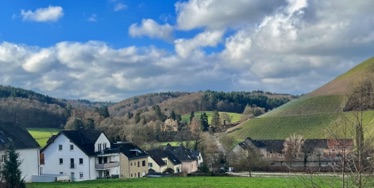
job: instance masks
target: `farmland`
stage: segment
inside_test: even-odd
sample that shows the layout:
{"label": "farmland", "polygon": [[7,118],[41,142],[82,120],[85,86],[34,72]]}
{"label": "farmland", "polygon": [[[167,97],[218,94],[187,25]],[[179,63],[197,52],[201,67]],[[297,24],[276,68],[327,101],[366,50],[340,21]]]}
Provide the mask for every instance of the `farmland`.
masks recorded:
{"label": "farmland", "polygon": [[53,135],[57,134],[59,131],[59,129],[47,128],[28,128],[27,130],[38,143],[41,147],[43,147],[45,146],[48,139]]}
{"label": "farmland", "polygon": [[58,188],[62,187],[79,188],[83,188],[87,187],[98,188],[102,187],[109,188],[125,187],[132,188],[138,187],[147,188],[176,188],[174,187],[183,188],[224,188],[229,187],[252,188],[275,188],[300,187],[302,182],[299,178],[279,177],[263,178],[259,177],[255,178],[239,177],[175,177],[173,178],[151,178],[129,179],[123,180],[117,179],[113,180],[99,180],[79,182],[49,183],[32,183],[27,185],[28,188]]}

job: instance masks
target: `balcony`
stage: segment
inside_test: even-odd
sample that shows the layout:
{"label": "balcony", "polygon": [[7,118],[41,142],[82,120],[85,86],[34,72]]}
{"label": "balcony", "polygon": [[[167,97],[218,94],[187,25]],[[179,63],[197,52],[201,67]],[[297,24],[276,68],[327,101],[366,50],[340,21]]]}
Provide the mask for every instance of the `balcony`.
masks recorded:
{"label": "balcony", "polygon": [[109,162],[111,163],[96,164],[95,165],[95,169],[98,170],[103,170],[115,167],[118,167],[119,166],[119,162]]}

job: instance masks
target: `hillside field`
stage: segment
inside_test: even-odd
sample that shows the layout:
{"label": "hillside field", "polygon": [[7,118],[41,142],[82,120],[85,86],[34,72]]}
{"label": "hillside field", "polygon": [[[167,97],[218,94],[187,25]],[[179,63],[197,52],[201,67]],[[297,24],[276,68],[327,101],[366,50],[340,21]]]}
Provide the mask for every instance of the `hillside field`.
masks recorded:
{"label": "hillside field", "polygon": [[28,131],[32,136],[39,144],[42,148],[43,147],[45,146],[47,141],[52,135],[56,135],[60,130],[59,129],[47,128],[27,128]]}
{"label": "hillside field", "polygon": [[301,187],[305,186],[299,178],[275,177],[271,177],[264,178],[258,177],[254,178],[240,177],[168,177],[166,178],[149,178],[129,179],[123,180],[119,179],[97,180],[80,182],[44,183],[33,183],[27,184],[26,188],[60,188],[64,187],[77,188],[81,188],[92,187],[99,188],[103,187],[108,188],[117,188],[121,187],[128,188],[142,187],[143,188],[176,188],[174,187],[183,188],[225,188],[229,187],[246,188],[273,188],[275,187],[280,188],[297,187]]}
{"label": "hillside field", "polygon": [[[221,113],[227,113],[231,119],[231,123],[235,123],[240,121],[241,118],[241,114],[237,113],[225,112],[219,112],[222,121]],[[189,121],[190,114],[186,114],[182,115],[182,121],[187,123],[187,124],[191,123]],[[207,114],[208,118],[208,123],[210,124],[213,115],[213,111],[204,111]],[[198,111],[194,113],[194,115],[195,117],[200,118],[200,117],[203,112],[203,111]]]}

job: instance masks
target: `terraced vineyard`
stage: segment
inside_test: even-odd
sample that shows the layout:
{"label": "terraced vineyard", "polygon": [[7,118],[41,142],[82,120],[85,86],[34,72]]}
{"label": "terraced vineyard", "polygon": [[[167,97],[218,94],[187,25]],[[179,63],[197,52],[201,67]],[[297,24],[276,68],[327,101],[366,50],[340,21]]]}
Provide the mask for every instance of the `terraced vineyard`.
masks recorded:
{"label": "terraced vineyard", "polygon": [[[371,58],[347,72],[325,85],[312,92],[267,113],[259,117],[244,122],[238,126],[227,131],[227,135],[232,136],[238,140],[242,140],[247,137],[251,137],[255,139],[283,139],[294,133],[302,135],[306,138],[327,138],[332,136],[327,131],[330,127],[349,122],[353,122],[353,112],[343,112],[344,108],[347,102],[347,94],[351,91],[353,86],[358,83],[358,81],[374,77],[374,58]],[[374,111],[368,111],[364,113],[364,125],[366,125],[366,133],[370,134],[374,133]]]}

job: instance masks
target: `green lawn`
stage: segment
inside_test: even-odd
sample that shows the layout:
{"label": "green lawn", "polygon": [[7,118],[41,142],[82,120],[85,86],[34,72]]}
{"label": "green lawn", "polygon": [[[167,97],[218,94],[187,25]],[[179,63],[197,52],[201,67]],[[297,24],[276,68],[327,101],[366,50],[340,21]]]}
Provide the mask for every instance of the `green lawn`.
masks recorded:
{"label": "green lawn", "polygon": [[[241,117],[241,114],[237,113],[227,112],[219,112],[219,113],[221,117],[223,113],[227,113],[228,115],[231,119],[231,123],[235,123],[240,121]],[[184,114],[186,115],[182,115],[182,121],[188,123],[189,125],[189,120],[190,114]],[[208,117],[208,123],[210,123],[213,115],[213,111],[205,111]],[[198,111],[194,113],[195,117],[201,118],[200,117],[201,113],[203,113],[203,111]],[[222,116],[221,119],[222,121]]]}
{"label": "green lawn", "polygon": [[28,188],[58,188],[62,187],[79,188],[87,188],[85,187],[96,188],[104,187],[107,188],[118,188],[122,187],[129,188],[139,188],[137,187],[146,188],[197,188],[231,188],[229,187],[238,188],[280,188],[297,187],[301,187],[300,181],[296,178],[281,177],[263,178],[232,177],[169,177],[167,178],[143,178],[139,179],[115,180],[99,180],[68,183],[70,182],[62,183],[32,183],[27,185]]}
{"label": "green lawn", "polygon": [[39,144],[42,148],[43,147],[45,146],[47,141],[51,136],[56,134],[60,131],[59,129],[47,128],[27,128],[28,131],[32,136]]}

